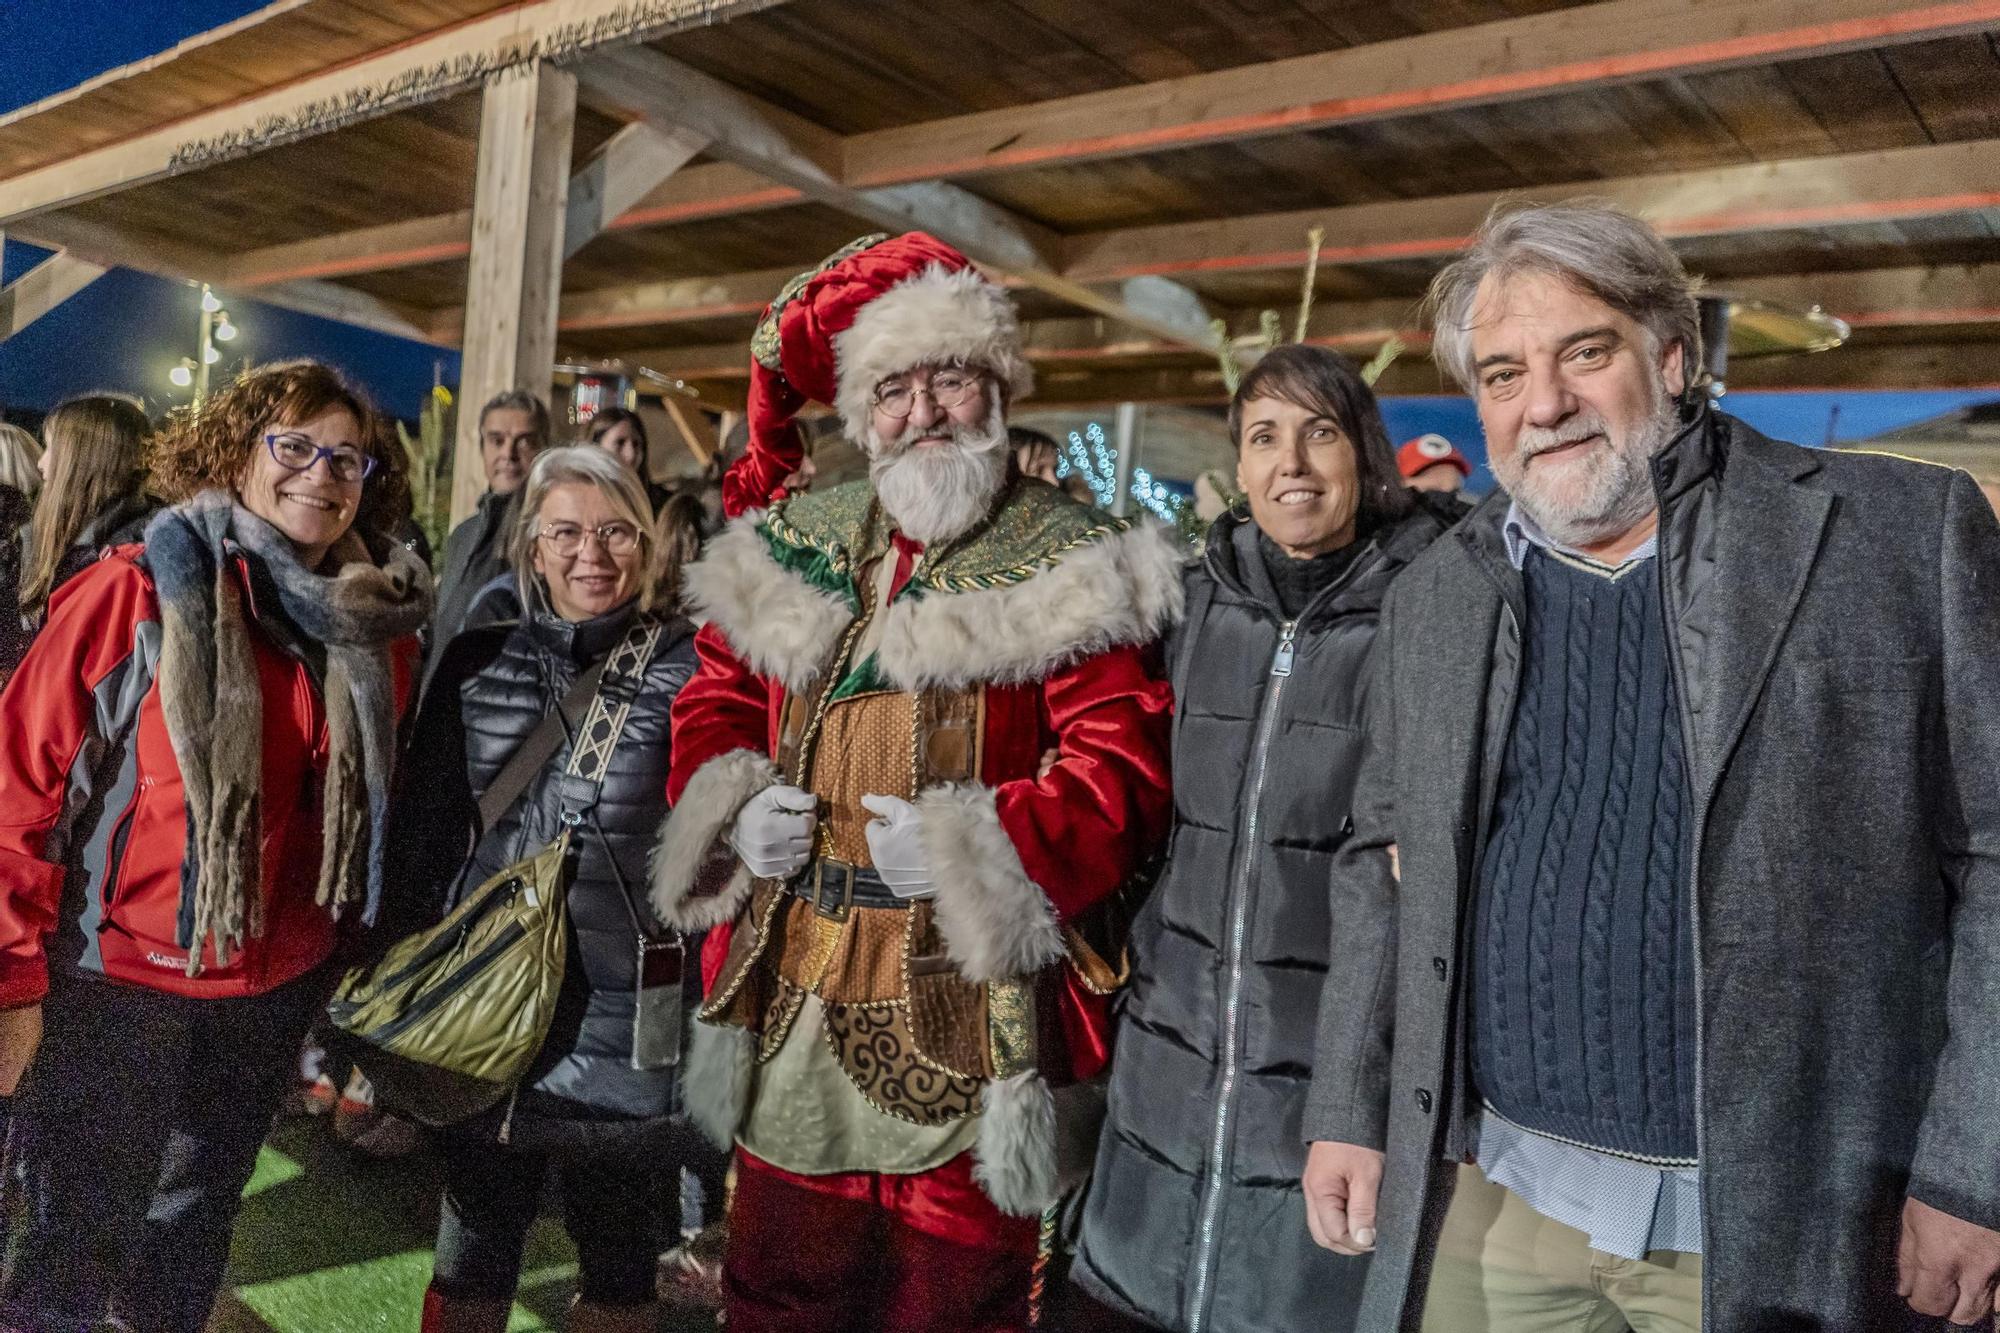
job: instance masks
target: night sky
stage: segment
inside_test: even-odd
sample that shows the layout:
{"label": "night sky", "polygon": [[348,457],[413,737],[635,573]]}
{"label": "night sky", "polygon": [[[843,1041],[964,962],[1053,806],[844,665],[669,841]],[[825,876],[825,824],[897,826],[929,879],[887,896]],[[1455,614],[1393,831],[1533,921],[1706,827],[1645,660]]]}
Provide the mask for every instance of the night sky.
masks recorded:
{"label": "night sky", "polygon": [[[45,410],[71,395],[103,388],[138,394],[155,410],[186,398],[166,380],[170,369],[197,346],[198,292],[187,285],[116,269],[0,347],[0,407]],[[37,100],[112,68],[169,48],[177,41],[261,8],[265,0],[0,0],[0,113]],[[413,418],[440,367],[446,384],[458,381],[456,353],[277,309],[223,292],[223,298],[242,334],[224,350],[223,370],[242,361],[309,355],[335,362],[362,381],[384,409]],[[1825,443],[1836,419],[1835,439],[1852,440],[1996,396],[1993,392],[1881,392],[1730,394],[1728,407],[1765,432],[1809,444]],[[1478,460],[1484,460],[1470,403],[1454,398],[1386,399],[1383,406],[1392,441],[1435,429]],[[0,274],[10,281],[44,253],[10,240],[0,261]]]}

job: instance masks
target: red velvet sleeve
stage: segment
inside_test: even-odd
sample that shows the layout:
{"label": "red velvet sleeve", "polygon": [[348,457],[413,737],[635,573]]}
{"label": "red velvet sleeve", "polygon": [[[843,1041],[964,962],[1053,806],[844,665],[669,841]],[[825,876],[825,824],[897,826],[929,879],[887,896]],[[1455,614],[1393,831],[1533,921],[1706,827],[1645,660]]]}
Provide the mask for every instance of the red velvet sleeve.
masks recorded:
{"label": "red velvet sleeve", "polygon": [[666,796],[670,805],[677,803],[691,778],[706,762],[731,751],[745,748],[770,753],[773,687],[738,657],[718,628],[706,625],[696,633],[697,668],[672,705],[671,763]]}
{"label": "red velvet sleeve", "polygon": [[1004,782],[995,790],[998,816],[1030,879],[1046,893],[1062,919],[1071,919],[1113,891],[1141,866],[1167,832],[1171,803],[1169,748],[1171,691],[1146,648],[1122,647],[1095,656],[1054,673],[1041,685],[1042,722],[1056,739],[1059,758],[1045,777]]}
{"label": "red velvet sleeve", "polygon": [[806,400],[781,377],[753,362],[747,417],[751,423],[746,453],[726,470],[723,480],[723,509],[725,518],[734,518],[746,512],[767,506],[780,497],[780,482],[803,464],[803,443],[791,420]]}

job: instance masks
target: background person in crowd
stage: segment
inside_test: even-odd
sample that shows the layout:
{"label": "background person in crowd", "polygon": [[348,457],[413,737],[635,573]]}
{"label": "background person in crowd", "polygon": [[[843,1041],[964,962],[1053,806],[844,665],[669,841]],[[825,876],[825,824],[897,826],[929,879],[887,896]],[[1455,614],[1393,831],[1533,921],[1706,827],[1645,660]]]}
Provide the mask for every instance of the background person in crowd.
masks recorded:
{"label": "background person in crowd", "polygon": [[0,1290],[0,1324],[40,1329],[96,1328],[111,1314],[146,1333],[197,1333],[208,1322],[242,1189],[292,1073],[299,1042],[332,987],[337,922],[366,923],[378,909],[384,824],[398,718],[413,692],[418,632],[431,610],[429,577],[382,529],[403,504],[404,454],[372,407],[332,368],[298,361],[252,369],[174,423],[154,451],[154,479],[172,505],[148,524],[143,545],[118,546],[55,597],[47,623],[0,702],[0,1095],[16,1088],[27,1218]]}
{"label": "background person in crowd", "polygon": [[48,415],[43,424],[44,449],[40,464],[45,480],[32,523],[24,533],[20,593],[20,614],[31,624],[41,623],[54,592],[109,548],[139,540],[147,521],[160,505],[147,489],[145,447],[153,427],[141,408],[131,399],[110,395],[91,395],[67,400]]}
{"label": "background person in crowd", "polygon": [[1396,463],[1405,485],[1414,490],[1438,493],[1456,498],[1461,495],[1464,485],[1472,474],[1472,464],[1444,435],[1426,433],[1405,442],[1396,450]]}
{"label": "background person in crowd", "polygon": [[1055,440],[1044,432],[1025,426],[1010,426],[1008,430],[1009,444],[1012,451],[1015,469],[1021,476],[1041,481],[1053,487],[1061,484],[1057,473],[1058,449]]}
{"label": "background person in crowd", "polygon": [[[507,1325],[526,1238],[551,1162],[561,1181],[564,1222],[581,1258],[580,1294],[567,1326],[578,1333],[655,1330],[654,1282],[665,1229],[655,1206],[661,1180],[672,1183],[698,1137],[683,1120],[676,1066],[634,1069],[636,921],[657,934],[646,903],[647,857],[666,810],[671,704],[695,667],[691,625],[675,615],[681,564],[695,552],[699,533],[680,515],[658,529],[637,475],[607,451],[585,446],[544,451],[530,473],[511,554],[526,615],[517,623],[466,629],[447,647],[415,725],[391,826],[397,855],[392,876],[400,933],[430,926],[460,897],[562,832],[572,741],[560,745],[504,816],[481,830],[477,803],[495,777],[583,674],[610,655],[637,623],[661,622],[663,634],[643,672],[593,812],[576,832],[569,894],[570,950],[555,1022],[518,1093],[486,1114],[440,1132],[445,1188],[434,1273],[422,1317],[425,1333],[500,1333]],[[700,998],[692,959],[684,973],[689,1008]]]}
{"label": "background person in crowd", "polygon": [[31,500],[37,495],[43,483],[42,461],[43,448],[30,431],[11,423],[0,422],[0,485],[13,489]]}
{"label": "background person in crowd", "polygon": [[[1031,382],[1012,305],[964,256],[921,232],[851,245],[774,301],[754,343],[752,404],[830,402],[870,461],[869,478],[783,500],[716,537],[687,579],[701,665],[675,705],[672,812],[654,859],[655,904],[682,927],[717,926],[704,955],[711,1006],[696,1028],[687,1072],[692,1114],[720,1141],[741,1144],[724,1277],[732,1333],[817,1330],[1016,1330],[1026,1325],[1039,1216],[1059,1198],[1056,1115],[1105,1061],[1110,970],[1065,929],[1119,889],[1165,830],[1168,694],[1151,647],[1179,605],[1181,550],[1158,528],[1128,529],[1048,488],[1009,477],[1005,405]],[[737,494],[759,475],[769,487],[788,469],[760,455],[791,423],[759,417]]]}
{"label": "background person in crowd", "polygon": [[632,470],[642,481],[652,512],[659,513],[674,493],[670,488],[651,478],[648,434],[644,421],[636,411],[617,407],[599,409],[590,424],[588,438],[590,443],[611,453]]}
{"label": "background person in crowd", "polygon": [[1702,363],[1696,305],[1679,259],[1644,223],[1602,205],[1498,211],[1433,286],[1437,359],[1475,398],[1502,493],[1416,560],[1390,592],[1373,662],[1367,750],[1350,837],[1334,867],[1334,918],[1347,926],[1323,1000],[1305,1182],[1314,1237],[1341,1252],[1374,1250],[1363,1323],[1449,1333],[1630,1325],[1643,1330],[1904,1330],[1987,1323],[2000,1256],[2000,1049],[1989,1039],[2000,998],[2000,586],[2000,524],[1969,477],[1943,468],[1774,443],[1716,409],[1691,376]]}
{"label": "background person in crowd", "polygon": [[1304,1144],[1296,1130],[1307,1092],[1321,984],[1330,951],[1342,948],[1342,923],[1329,922],[1326,881],[1360,767],[1364,668],[1389,582],[1444,529],[1403,487],[1373,394],[1346,357],[1322,348],[1278,346],[1244,376],[1229,407],[1238,488],[1248,500],[1213,525],[1202,562],[1187,572],[1187,615],[1168,645],[1176,697],[1175,751],[1199,760],[1176,764],[1172,850],[1132,929],[1134,981],[1120,1016],[1107,1122],[1084,1203],[1073,1277],[1098,1301],[1150,1327],[1221,1332],[1352,1328],[1366,1262],[1319,1251],[1299,1225]]}
{"label": "background person in crowd", "polygon": [[0,423],[0,686],[4,684],[32,639],[20,617],[19,604],[21,536],[32,514],[33,498],[42,484],[40,469],[41,448],[29,432],[10,423]]}
{"label": "background person in crowd", "polygon": [[495,396],[482,408],[479,419],[481,458],[487,485],[474,513],[448,533],[437,585],[437,614],[430,632],[427,678],[453,636],[464,626],[474,598],[491,580],[507,572],[510,536],[517,511],[516,493],[525,481],[536,454],[550,444],[550,416],[542,399],[525,389],[512,389]]}

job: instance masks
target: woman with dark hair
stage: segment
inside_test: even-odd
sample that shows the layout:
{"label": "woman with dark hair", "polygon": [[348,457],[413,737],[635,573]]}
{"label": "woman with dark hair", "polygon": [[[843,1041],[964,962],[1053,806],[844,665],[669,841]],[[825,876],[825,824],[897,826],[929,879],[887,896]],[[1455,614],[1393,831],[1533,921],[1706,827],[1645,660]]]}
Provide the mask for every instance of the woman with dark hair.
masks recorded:
{"label": "woman with dark hair", "polygon": [[1373,394],[1351,363],[1333,351],[1293,345],[1276,348],[1244,377],[1228,409],[1238,487],[1248,501],[1213,524],[1203,560],[1186,575],[1187,617],[1167,649],[1177,703],[1174,727],[1174,764],[1174,826],[1162,872],[1132,931],[1133,977],[1114,1050],[1107,1122],[1082,1210],[1074,1280],[1109,1313],[1141,1327],[1187,1330],[1351,1329],[1366,1260],[1338,1258],[1311,1243],[1298,1182],[1305,1155],[1298,1128],[1308,1088],[1320,987],[1340,926],[1328,919],[1328,860],[1343,838],[1360,759],[1364,672],[1387,585],[1444,527],[1404,489]]}
{"label": "woman with dark hair", "polygon": [[641,479],[651,510],[657,515],[675,492],[652,479],[649,468],[649,439],[644,420],[636,411],[617,407],[601,408],[592,419],[588,436],[589,442],[618,458]]}
{"label": "woman with dark hair", "polygon": [[242,1190],[291,1076],[301,1037],[329,994],[340,927],[370,921],[379,906],[387,801],[398,724],[412,692],[420,628],[432,609],[429,576],[383,529],[405,503],[404,455],[373,408],[334,370],[309,361],[254,368],[176,421],[154,449],[154,478],[171,505],[146,525],[143,543],[117,546],[65,586],[0,705],[0,1095],[14,1094],[28,1217],[0,1286],[0,1327],[92,1329],[112,1321],[151,1333],[198,1333],[209,1319]]}
{"label": "woman with dark hair", "polygon": [[[595,447],[548,450],[537,457],[524,488],[512,550],[520,620],[467,628],[445,647],[413,729],[392,831],[397,854],[391,877],[400,933],[432,925],[463,893],[574,828],[567,902],[570,940],[555,1019],[528,1073],[499,1107],[439,1133],[445,1187],[434,1272],[422,1314],[423,1333],[504,1333],[527,1234],[552,1165],[560,1184],[564,1223],[580,1255],[579,1293],[566,1326],[574,1333],[648,1333],[657,1328],[656,1271],[665,1229],[658,1205],[691,1155],[717,1158],[684,1123],[678,1064],[650,1053],[652,1039],[680,1033],[647,1032],[635,996],[642,939],[669,949],[677,937],[657,924],[647,901],[647,857],[666,812],[671,706],[696,665],[691,624],[676,614],[680,566],[693,557],[699,534],[685,506],[654,520],[635,474]],[[565,736],[503,809],[480,811],[512,757],[550,716],[564,717],[564,697],[595,667],[626,710],[598,784],[582,797],[570,761],[582,737]],[[688,1014],[699,999],[697,968],[681,972]]]}
{"label": "woman with dark hair", "polygon": [[133,400],[113,395],[90,395],[66,401],[49,414],[43,425],[44,451],[39,464],[46,480],[24,542],[19,605],[24,621],[39,625],[54,591],[111,547],[137,541],[159,502],[147,493],[144,451],[153,427],[142,409]]}

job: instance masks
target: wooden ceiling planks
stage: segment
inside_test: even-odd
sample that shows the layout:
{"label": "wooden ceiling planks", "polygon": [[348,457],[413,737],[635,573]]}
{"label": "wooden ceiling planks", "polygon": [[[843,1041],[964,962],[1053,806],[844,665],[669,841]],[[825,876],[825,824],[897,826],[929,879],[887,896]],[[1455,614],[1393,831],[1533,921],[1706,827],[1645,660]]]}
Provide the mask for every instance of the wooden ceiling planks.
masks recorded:
{"label": "wooden ceiling planks", "polygon": [[0,119],[0,175],[12,175],[135,134],[186,115],[223,105],[253,91],[318,71],[389,44],[502,6],[510,0],[427,0],[419,5],[377,0],[285,0],[222,30],[226,35],[202,44],[184,44],[178,53],[163,53],[155,66],[95,87],[90,86]]}
{"label": "wooden ceiling planks", "polygon": [[794,265],[801,271],[868,230],[867,225],[821,205],[801,205],[764,213],[686,224],[670,228],[604,234],[572,258],[565,272],[565,290],[593,290],[663,277],[701,277]]}
{"label": "wooden ceiling planks", "polygon": [[194,244],[221,245],[233,253],[352,227],[393,221],[470,206],[477,145],[446,127],[450,117],[427,107],[424,114],[404,113],[376,119],[78,205],[71,212],[102,222],[154,231]]}
{"label": "wooden ceiling planks", "polygon": [[[965,189],[1063,235],[1470,193],[1570,191],[1591,181],[2000,136],[2000,57],[1988,32],[1896,47],[1621,83],[1463,109],[1394,111],[1379,119],[1134,154],[1062,166],[970,169]],[[659,41],[661,51],[838,134],[856,134],[1570,7],[1562,0],[1104,0],[1086,9],[1064,0],[1001,0],[941,6],[934,0],[797,0],[781,7]],[[76,218],[233,253],[454,211],[470,205],[478,98],[461,96],[72,208]],[[578,296],[645,284],[803,268],[868,227],[829,207],[765,202],[748,211],[603,233],[566,265],[564,291]],[[1691,267],[1720,277],[2000,261],[2000,237],[1990,213],[1968,212],[1920,220],[1720,237],[1682,243]],[[660,323],[642,298],[620,306],[633,321],[583,323],[559,335],[564,350],[603,356],[623,349],[733,347],[747,337],[756,302],[732,295],[722,315],[699,303]],[[398,21],[434,23],[480,0],[302,0],[310,15],[269,58],[300,61],[297,44],[338,12],[378,38]],[[1416,300],[1442,258],[1324,267],[1317,286],[1324,301]],[[354,290],[442,312],[463,303],[463,258],[348,276]],[[1218,311],[1293,310],[1298,275],[1281,270],[1187,273],[1185,283]],[[615,132],[617,122],[585,107],[578,116],[578,157]],[[1022,292],[1024,317],[1075,314],[1059,302]],[[1140,363],[1078,357],[1141,383]],[[0,172],[8,139],[0,124]]]}
{"label": "wooden ceiling planks", "polygon": [[1917,43],[1883,52],[1889,69],[1933,140],[1941,142],[2000,136],[2000,72],[2000,53],[1991,34],[1974,35]]}

